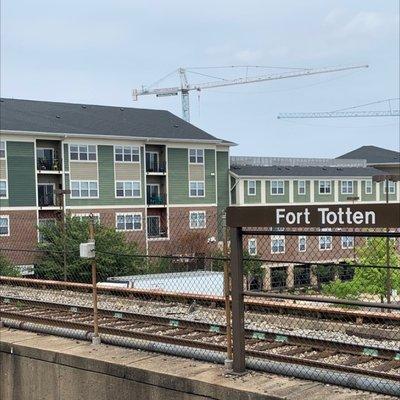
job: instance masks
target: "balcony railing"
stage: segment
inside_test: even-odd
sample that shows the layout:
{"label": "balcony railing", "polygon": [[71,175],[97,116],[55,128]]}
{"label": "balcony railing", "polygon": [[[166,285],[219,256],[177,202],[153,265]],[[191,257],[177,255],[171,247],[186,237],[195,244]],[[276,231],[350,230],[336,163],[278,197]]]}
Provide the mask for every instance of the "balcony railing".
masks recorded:
{"label": "balcony railing", "polygon": [[146,165],[146,172],[153,173],[165,173],[166,171],[166,163],[164,162],[150,162],[150,163]]}
{"label": "balcony railing", "polygon": [[148,232],[148,238],[163,238],[167,237],[167,232],[161,231],[157,232]]}
{"label": "balcony railing", "polygon": [[55,196],[52,194],[49,194],[45,195],[39,195],[38,200],[39,207],[43,207],[56,206]]}
{"label": "balcony railing", "polygon": [[37,161],[37,170],[44,171],[59,171],[61,170],[59,161],[55,159],[50,159],[38,158]]}
{"label": "balcony railing", "polygon": [[147,204],[150,205],[166,205],[166,196],[164,193],[163,195],[153,196],[149,196],[147,199]]}

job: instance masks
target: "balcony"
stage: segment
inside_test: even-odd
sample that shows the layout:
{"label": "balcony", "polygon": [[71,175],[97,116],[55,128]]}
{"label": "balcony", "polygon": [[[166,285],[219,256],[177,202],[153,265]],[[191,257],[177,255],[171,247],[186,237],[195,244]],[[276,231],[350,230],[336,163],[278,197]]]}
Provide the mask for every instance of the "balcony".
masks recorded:
{"label": "balcony", "polygon": [[44,195],[39,195],[38,198],[38,203],[39,207],[53,207],[57,206],[55,199],[55,196],[52,194],[48,194]]}
{"label": "balcony", "polygon": [[162,195],[152,195],[147,197],[147,204],[150,206],[166,206],[166,195],[164,194]]}
{"label": "balcony", "polygon": [[166,163],[164,162],[147,162],[146,165],[146,173],[149,174],[165,174],[166,172]]}
{"label": "balcony", "polygon": [[38,173],[48,173],[57,174],[61,173],[61,166],[60,162],[56,159],[48,158],[38,158],[37,161],[37,169]]}
{"label": "balcony", "polygon": [[148,230],[148,235],[147,235],[149,239],[156,239],[167,238],[167,232],[161,231],[157,231],[159,232],[154,231],[150,232]]}

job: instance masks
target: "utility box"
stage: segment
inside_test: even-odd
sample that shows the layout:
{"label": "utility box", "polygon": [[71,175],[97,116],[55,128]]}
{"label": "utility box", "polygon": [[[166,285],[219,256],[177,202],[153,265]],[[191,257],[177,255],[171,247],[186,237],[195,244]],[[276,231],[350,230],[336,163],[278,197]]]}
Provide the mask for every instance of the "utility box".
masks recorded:
{"label": "utility box", "polygon": [[94,258],[95,256],[95,243],[93,242],[89,242],[87,243],[81,243],[80,246],[80,257],[83,258]]}

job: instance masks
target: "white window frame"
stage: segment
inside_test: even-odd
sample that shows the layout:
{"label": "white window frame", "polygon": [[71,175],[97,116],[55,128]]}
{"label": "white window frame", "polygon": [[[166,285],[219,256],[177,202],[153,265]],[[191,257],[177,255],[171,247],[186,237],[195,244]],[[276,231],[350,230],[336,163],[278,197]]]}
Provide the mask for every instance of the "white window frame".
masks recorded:
{"label": "white window frame", "polygon": [[[352,180],[341,180],[340,182],[341,190],[341,194],[344,195],[350,195],[354,194],[354,181]],[[349,183],[351,187],[351,191],[349,191]]]}
{"label": "white window frame", "polygon": [[[283,235],[272,235],[271,238],[271,254],[284,254],[286,249],[286,243],[285,236]],[[274,241],[278,241],[278,251],[274,251]],[[283,250],[279,250],[279,241],[283,241]]]}
{"label": "white window frame", "polygon": [[[306,180],[298,180],[297,189],[298,195],[303,195],[301,196],[308,194],[306,193],[307,191],[306,184]],[[301,188],[304,189],[304,192],[301,192],[300,190]],[[305,186],[300,186],[300,182],[304,185]]]}
{"label": "white window frame", "polygon": [[[6,141],[1,140],[0,143],[0,152],[3,151],[4,151],[4,156],[1,156],[0,154],[0,159],[7,159],[7,148]],[[5,148],[2,148],[3,147]]]}
{"label": "white window frame", "polygon": [[[270,183],[270,195],[273,196],[281,196],[285,195],[285,181],[283,180],[271,180]],[[279,190],[282,189],[282,193],[279,193]],[[276,189],[276,193],[272,192],[275,190],[273,189]],[[276,187],[274,187],[274,182],[276,185]]]}
{"label": "white window frame", "polygon": [[[373,183],[372,179],[369,179],[364,181],[364,192],[366,195],[370,195],[373,194]],[[367,189],[367,188],[369,188],[368,192]]]}
{"label": "white window frame", "polygon": [[250,238],[248,241],[248,251],[249,255],[253,256],[257,255],[257,239],[255,238]]}
{"label": "white window frame", "polygon": [[[319,237],[319,250],[322,251],[328,251],[332,250],[332,245],[333,239],[332,241],[332,236],[326,235],[322,235],[320,236]],[[329,247],[326,247],[327,242],[329,242]],[[322,245],[323,242],[323,247]]]}
{"label": "white window frame", "polygon": [[[396,182],[392,181],[389,180],[388,184],[389,188],[389,195],[397,194],[396,193]],[[386,194],[386,181],[384,181],[383,184],[383,193]]]}
{"label": "white window frame", "polygon": [[[189,197],[194,198],[204,198],[205,196],[205,181],[189,181]],[[192,195],[191,191],[191,187],[192,183],[196,185],[196,195]],[[198,186],[200,184],[204,185],[203,186],[203,194],[201,195],[198,194],[199,190],[200,190]]]}
{"label": "white window frame", "polygon": [[[123,163],[140,164],[141,160],[141,155],[140,146],[126,145],[114,145],[114,162],[118,164],[119,163]],[[130,160],[126,161],[125,158],[125,152],[126,150],[130,150],[129,151]],[[135,154],[134,156],[134,150],[137,150],[138,154],[137,153],[138,159],[137,161],[133,161],[133,157],[137,155]],[[121,154],[122,156],[122,160],[116,160],[117,154]],[[121,149],[122,151],[121,153],[117,153],[116,149]]]}
{"label": "white window frame", "polygon": [[0,196],[0,199],[8,199],[8,180],[6,179],[1,179],[0,182],[5,182],[5,189],[6,195],[4,196]]}
{"label": "white window frame", "polygon": [[[70,183],[70,187],[71,191],[70,198],[73,199],[92,199],[99,198],[99,185],[97,180],[71,180]],[[88,196],[81,196],[82,188],[81,189],[82,183],[88,183]],[[91,189],[90,188],[90,184],[92,183],[96,183],[97,196],[91,196],[90,193]],[[79,194],[79,196],[74,196],[73,193],[73,188],[72,190],[73,183],[78,183],[79,189],[78,188]]]}
{"label": "white window frame", "polygon": [[[330,180],[318,180],[318,191],[319,195],[331,195],[332,193],[332,181]],[[324,188],[326,191],[327,185],[325,184],[329,183],[329,192],[323,191],[325,192],[321,192],[321,186],[322,182],[324,184]]]}
{"label": "white window frame", "polygon": [[81,221],[82,221],[87,218],[88,219],[91,217],[89,216],[93,216],[95,222],[100,223],[100,213],[71,213],[71,217],[79,219]]}
{"label": "white window frame", "polygon": [[[202,210],[196,210],[194,211],[190,211],[189,214],[189,228],[192,229],[205,229],[206,227],[206,211]],[[200,225],[199,215],[200,215],[203,214],[203,221],[204,221],[203,225]],[[192,218],[192,214],[194,216],[196,216],[196,218]]]}
{"label": "white window frame", "polygon": [[[299,236],[298,239],[298,251],[301,252],[306,252],[307,250],[307,236]],[[301,249],[301,242],[304,238],[304,249]]]}
{"label": "white window frame", "polygon": [[[115,198],[119,199],[126,198],[142,198],[141,181],[120,180],[119,180],[117,181],[115,181]],[[132,185],[132,196],[128,196],[125,194],[127,189],[125,187],[127,183],[131,183]],[[118,196],[117,193],[117,185],[122,182],[124,195],[122,196]],[[134,187],[133,189],[134,184],[138,184],[139,186],[139,195],[134,195]]]}
{"label": "white window frame", "polygon": [[[69,144],[69,161],[72,162],[84,162],[97,163],[98,158],[98,154],[97,145],[95,144],[78,144],[72,143],[74,144]],[[71,147],[78,147],[78,159],[72,159],[71,156]],[[86,149],[87,159],[81,159],[81,154],[83,154],[86,152],[81,152],[81,147],[86,147]],[[89,153],[89,147],[94,147],[95,149],[95,153],[91,152]],[[89,154],[96,154],[95,155],[95,159],[89,159]]]}
{"label": "white window frame", "polygon": [[[256,180],[248,180],[247,183],[247,195],[250,196],[256,196],[257,188],[256,190],[257,183],[256,185]],[[254,191],[252,194],[250,190],[250,183],[254,184],[254,187],[252,189],[254,189]]]}
{"label": "white window frame", "polygon": [[[115,227],[116,231],[126,232],[126,231],[130,232],[131,231],[142,231],[143,227],[143,222],[142,213],[140,212],[129,212],[125,213],[116,213],[115,216]],[[123,215],[124,219],[124,229],[118,228],[118,217]],[[128,229],[127,230],[126,225],[127,222],[125,218],[129,216],[133,217],[132,218],[132,229]],[[135,228],[135,216],[140,216],[140,228]]]}
{"label": "white window frame", "polygon": [[7,232],[6,234],[0,233],[0,236],[6,237],[10,236],[10,220],[9,215],[0,215],[0,219],[5,219],[7,222],[6,227],[7,225]]}
{"label": "white window frame", "polygon": [[[205,153],[204,149],[189,148],[188,151],[188,156],[189,164],[203,165],[204,163],[205,157]],[[191,157],[193,157],[194,157],[195,161],[191,161]],[[194,154],[195,155],[191,156],[191,152],[194,152]],[[201,161],[198,160],[202,159],[201,160]]]}
{"label": "white window frame", "polygon": [[[341,239],[341,248],[344,249],[354,249],[354,236],[342,236]],[[348,244],[351,243],[351,245]]]}

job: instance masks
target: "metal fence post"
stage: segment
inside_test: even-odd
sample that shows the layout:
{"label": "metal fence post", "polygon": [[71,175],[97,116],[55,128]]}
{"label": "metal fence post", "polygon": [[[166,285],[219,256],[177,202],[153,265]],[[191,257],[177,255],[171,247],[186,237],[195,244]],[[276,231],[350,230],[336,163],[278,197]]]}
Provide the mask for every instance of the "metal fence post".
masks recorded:
{"label": "metal fence post", "polygon": [[[92,257],[91,263],[92,285],[93,307],[93,326],[94,330],[92,340],[92,344],[100,344],[100,339],[98,331],[98,311],[97,280],[97,272],[96,259]],[[89,222],[89,242],[95,242],[94,235],[94,230],[93,215],[90,215]]]}
{"label": "metal fence post", "polygon": [[232,317],[233,339],[233,371],[237,373],[241,373],[245,371],[245,347],[244,324],[244,305],[243,282],[243,258],[242,235],[242,228],[230,228],[231,248],[231,273],[232,295]]}

